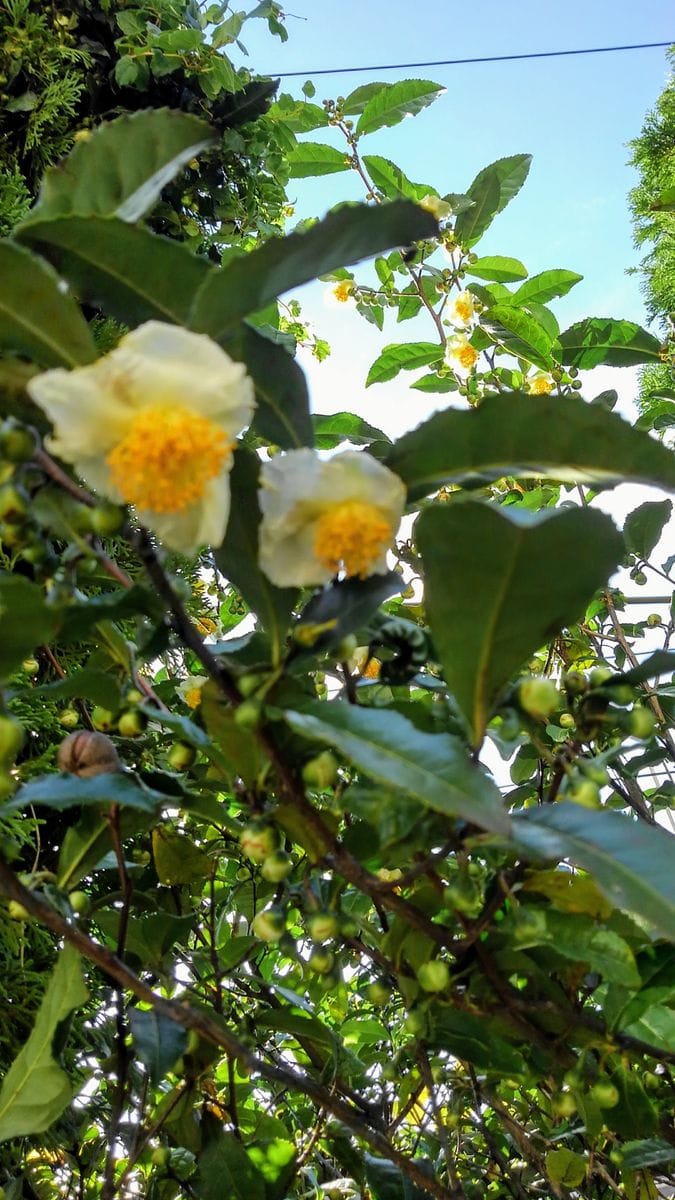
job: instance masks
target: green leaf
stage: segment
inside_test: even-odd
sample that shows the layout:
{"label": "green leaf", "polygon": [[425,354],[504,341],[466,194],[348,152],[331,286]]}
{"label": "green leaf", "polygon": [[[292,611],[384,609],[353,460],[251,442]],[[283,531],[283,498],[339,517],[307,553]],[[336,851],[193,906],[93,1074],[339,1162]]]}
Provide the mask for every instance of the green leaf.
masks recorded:
{"label": "green leaf", "polygon": [[656,1132],[658,1123],[657,1112],[649,1098],[637,1074],[629,1068],[619,1066],[611,1073],[611,1080],[619,1090],[620,1098],[617,1106],[604,1112],[605,1123],[609,1128],[624,1138],[639,1137],[648,1137]]}
{"label": "green leaf", "polygon": [[669,450],[600,405],[588,404],[578,397],[559,398],[512,393],[486,397],[479,408],[466,412],[448,409],[433,415],[429,420],[397,440],[385,463],[406,482],[411,500],[427,495],[449,482],[461,483],[476,477],[490,481],[504,475],[529,476],[548,476],[568,482],[611,484],[629,481],[648,483],[675,490],[675,462]]}
{"label": "green leaf", "polygon": [[459,213],[455,226],[455,235],[458,242],[464,247],[469,248],[476,243],[490,225],[495,215],[502,211],[518,192],[527,178],[531,162],[531,156],[526,154],[518,154],[500,159],[480,171],[465,194],[473,202],[473,206]]}
{"label": "green leaf", "polygon": [[[294,638],[300,645],[308,644],[313,652],[336,646],[347,635],[363,627],[382,604],[404,588],[401,578],[396,572],[390,572],[385,575],[375,575],[365,580],[350,578],[331,583],[314,595],[305,607],[294,630]],[[303,630],[308,636],[308,641],[304,643]],[[313,630],[317,630],[317,636],[313,637]]]}
{"label": "green leaf", "polygon": [[623,532],[628,550],[635,554],[640,558],[647,560],[659,541],[663,531],[672,514],[672,501],[667,500],[644,503],[628,515],[624,524]]}
{"label": "green leaf", "polygon": [[351,169],[351,160],[349,154],[326,144],[309,141],[303,141],[289,151],[286,157],[291,178],[303,178],[329,175]]}
{"label": "green leaf", "polygon": [[270,106],[267,112],[267,117],[271,120],[280,122],[294,133],[305,133],[329,125],[329,119],[327,111],[321,106],[301,100],[297,100],[288,95],[282,95],[279,100]]}
{"label": "green leaf", "polygon": [[132,1007],[129,1012],[129,1020],[135,1053],[147,1069],[151,1084],[158,1084],[186,1050],[188,1038],[187,1030],[172,1020],[154,1011]]}
{"label": "green leaf", "polygon": [[665,1140],[656,1138],[654,1139],[636,1140],[625,1142],[621,1148],[621,1164],[624,1169],[631,1170],[638,1170],[675,1161],[675,1147]]}
{"label": "green leaf", "polygon": [[513,839],[525,853],[557,861],[567,859],[589,872],[612,904],[636,913],[667,938],[675,939],[675,878],[672,868],[675,839],[662,828],[607,810],[590,810],[569,802],[533,809],[512,819]]}
{"label": "green leaf", "polygon": [[478,746],[501,690],[526,659],[566,625],[577,619],[598,587],[603,585],[623,555],[623,540],[609,518],[596,510],[579,508],[537,513],[501,509],[477,502],[427,507],[416,524],[415,538],[425,566],[425,602],[434,642],[447,682],[467,722],[473,744]]}
{"label": "green leaf", "polygon": [[441,85],[425,80],[410,79],[383,86],[366,102],[359,118],[355,132],[357,137],[371,133],[380,128],[395,126],[407,116],[414,116],[435,101],[445,88]]}
{"label": "green leaf", "polygon": [[675,1010],[663,1004],[651,1005],[637,1020],[620,1025],[623,1033],[639,1039],[651,1045],[665,1050],[670,1053],[675,1053]]}
{"label": "green leaf", "polygon": [[306,380],[303,370],[285,348],[243,321],[236,330],[220,339],[221,346],[236,360],[244,362],[255,387],[257,405],[252,424],[252,430],[272,443],[285,449],[313,445],[313,433]]}
{"label": "green leaf", "polygon": [[417,380],[410,385],[412,389],[418,390],[427,393],[446,393],[457,390],[458,386],[456,379],[450,374],[442,376],[434,373],[430,373]]}
{"label": "green leaf", "polygon": [[449,816],[456,816],[493,832],[504,832],[509,825],[497,788],[470,760],[460,739],[444,733],[432,734],[421,732],[405,717],[395,711],[360,707],[335,701],[308,705],[302,712],[285,711],[284,718],[294,731],[306,737],[325,742],[334,747],[373,779],[413,796],[425,807]]}
{"label": "green leaf", "polygon": [[613,682],[626,683],[633,686],[660,675],[670,672],[675,672],[675,651],[656,651],[646,659],[637,667],[633,668],[626,672],[619,673],[613,678]]}
{"label": "green leaf", "polygon": [[[530,939],[520,941],[520,947],[546,945],[555,954],[578,963],[588,964],[590,970],[599,972],[607,981],[631,988],[639,988],[641,981],[632,950],[625,940],[612,930],[603,928],[595,918],[583,915],[538,909],[536,926]],[[527,919],[528,907],[521,906],[520,913]]]}
{"label": "green leaf", "polygon": [[70,675],[54,683],[31,688],[31,695],[51,698],[76,697],[88,699],[94,703],[114,712],[118,709],[120,701],[120,687],[115,677],[109,673],[91,668],[86,667],[72,671]]}
{"label": "green leaf", "polygon": [[514,355],[545,369],[551,365],[551,358],[556,352],[556,344],[542,324],[529,314],[511,304],[497,303],[485,312],[481,319],[481,325],[488,330],[496,340],[502,344]]}
{"label": "green leaf", "polygon": [[162,884],[169,887],[186,885],[199,880],[203,881],[213,874],[211,860],[204,849],[196,845],[191,836],[159,826],[152,833],[153,857],[158,880]]}
{"label": "green leaf", "polygon": [[386,443],[391,440],[380,429],[370,424],[357,415],[345,411],[329,414],[313,414],[314,440],[317,449],[331,449],[347,440],[355,445],[369,445],[374,441]]}
{"label": "green leaf", "polygon": [[[365,1152],[362,1159],[369,1190],[374,1200],[428,1200],[429,1193],[416,1185],[411,1183],[396,1164]],[[421,1160],[416,1159],[417,1164],[421,1166]]]}
{"label": "green leaf", "polygon": [[96,349],[88,327],[73,297],[62,291],[57,274],[47,263],[13,241],[3,238],[0,242],[0,347],[28,356],[43,366],[75,367],[92,361],[96,356]]}
{"label": "green leaf", "polygon": [[566,1148],[555,1149],[546,1152],[545,1163],[546,1173],[550,1181],[554,1184],[562,1184],[569,1189],[578,1188],[582,1183],[586,1175],[587,1163],[583,1156]]}
{"label": "green leaf", "polygon": [[342,107],[344,114],[350,116],[360,115],[368,102],[378,93],[389,86],[388,82],[374,81],[367,84],[361,85],[348,94]]}
{"label": "green leaf", "polygon": [[598,365],[619,366],[632,366],[644,363],[655,363],[660,361],[660,343],[658,339],[631,321],[606,318],[589,318],[575,324],[561,333],[559,341],[562,348],[561,362],[566,366],[572,366],[582,369],[590,369]]}
{"label": "green leaf", "polygon": [[467,1060],[480,1069],[506,1076],[525,1074],[525,1064],[521,1054],[505,1040],[496,1035],[489,1020],[471,1013],[442,1008],[433,1014],[429,1043],[434,1048],[442,1048],[461,1059]]}
{"label": "green leaf", "polygon": [[296,233],[284,238],[272,238],[259,249],[236,259],[219,271],[211,273],[195,300],[192,327],[217,338],[237,320],[263,308],[280,295],[312,279],[395,246],[403,245],[436,234],[437,226],[430,214],[405,200],[379,206],[349,205],[335,211],[303,233]]}
{"label": "green leaf", "polygon": [[[161,911],[133,915],[129,922],[126,940],[126,952],[137,957],[144,970],[161,965],[164,958],[175,945],[185,945],[193,929],[195,922],[195,914],[180,916]],[[96,909],[96,924],[115,946],[119,940],[121,912],[117,909]]]}
{"label": "green leaf", "polygon": [[176,176],[188,162],[215,141],[215,133],[206,123],[187,113],[165,109],[148,109],[101,124],[86,140],[77,142],[70,154],[46,172],[37,202],[19,227],[22,232],[34,223],[72,216],[118,217],[122,221],[133,223],[139,220],[154,206],[164,186]]}
{"label": "green leaf", "polygon": [[190,1181],[200,1200],[223,1200],[224,1195],[230,1200],[265,1200],[266,1194],[264,1177],[253,1164],[242,1144],[232,1133],[220,1131],[216,1139],[209,1142],[199,1155],[197,1176]]}
{"label": "green leaf", "polygon": [[130,326],[150,319],[186,324],[194,297],[211,269],[207,260],[193,254],[177,241],[158,236],[142,226],[134,226],[114,218],[86,217],[71,217],[32,224],[21,232],[24,239],[37,243],[66,279],[73,284],[81,299],[95,305]]}
{"label": "green leaf", "polygon": [[54,1041],[59,1028],[72,1012],[87,1001],[88,993],[83,981],[79,954],[67,944],[60,953],[45,992],[30,1037],[5,1075],[0,1092],[0,1141],[43,1132],[57,1119],[70,1102],[73,1092],[69,1079],[53,1056]]}
{"label": "green leaf", "polygon": [[413,370],[431,363],[442,363],[444,356],[443,347],[436,343],[419,342],[415,343],[390,344],[386,347],[371,366],[366,381],[367,387],[375,383],[386,382],[396,377],[401,370]]}
{"label": "green leaf", "polygon": [[583,280],[583,276],[571,271],[563,269],[551,269],[533,276],[518,288],[513,297],[514,303],[525,304],[533,301],[537,303],[544,304],[557,297],[565,296],[579,281]]}
{"label": "green leaf", "polygon": [[426,195],[434,190],[430,187],[410,181],[396,164],[387,158],[375,155],[364,155],[362,161],[374,185],[389,199],[405,198],[418,202]]}
{"label": "green leaf", "polygon": [[58,626],[58,614],[46,604],[42,590],[37,585],[17,574],[1,573],[0,578],[0,621],[2,625],[2,636],[0,640],[0,684],[5,683],[37,644],[50,641]]}
{"label": "green leaf", "polygon": [[495,255],[478,258],[476,262],[467,264],[466,269],[467,274],[487,280],[505,283],[512,282],[527,278],[528,271],[518,259]]}
{"label": "green leaf", "polygon": [[155,812],[160,805],[166,802],[166,796],[137,782],[132,776],[119,772],[111,772],[87,779],[68,774],[55,774],[38,777],[21,786],[11,799],[2,806],[2,813],[21,810],[30,806],[43,806],[55,811],[60,811],[78,806],[87,807],[99,804],[109,806],[115,804],[148,812]]}
{"label": "green leaf", "polygon": [[270,636],[276,661],[278,661],[297,595],[296,589],[278,589],[268,580],[258,565],[258,531],[260,516],[257,494],[260,463],[255,453],[239,447],[235,455],[231,476],[232,508],[225,539],[221,547],[213,552],[219,570],[236,586],[251,609],[257,614],[263,627]]}

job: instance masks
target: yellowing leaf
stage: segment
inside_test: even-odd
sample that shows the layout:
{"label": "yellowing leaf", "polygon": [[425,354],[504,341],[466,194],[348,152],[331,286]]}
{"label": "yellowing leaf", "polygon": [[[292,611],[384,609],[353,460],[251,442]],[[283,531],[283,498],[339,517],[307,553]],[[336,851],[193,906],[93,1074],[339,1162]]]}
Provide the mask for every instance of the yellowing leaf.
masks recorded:
{"label": "yellowing leaf", "polygon": [[590,877],[557,870],[543,870],[531,873],[523,885],[523,891],[533,891],[547,897],[555,907],[564,912],[575,913],[583,913],[593,917],[605,919],[612,913],[612,906],[605,898],[598,887]]}

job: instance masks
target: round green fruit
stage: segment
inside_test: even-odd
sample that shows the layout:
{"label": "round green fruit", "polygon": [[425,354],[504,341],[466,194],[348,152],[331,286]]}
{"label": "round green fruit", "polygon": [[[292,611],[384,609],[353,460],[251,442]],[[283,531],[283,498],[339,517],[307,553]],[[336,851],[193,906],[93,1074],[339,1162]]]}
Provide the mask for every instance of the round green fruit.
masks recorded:
{"label": "round green fruit", "polygon": [[8,716],[0,716],[0,764],[5,764],[13,762],[23,745],[25,733],[23,727],[15,718]]}
{"label": "round green fruit", "polygon": [[600,805],[600,795],[598,785],[589,778],[585,778],[575,782],[572,787],[565,791],[564,798],[583,807],[597,809]]}
{"label": "round green fruit", "polygon": [[620,1094],[618,1088],[613,1084],[606,1080],[600,1080],[591,1088],[590,1095],[596,1102],[600,1108],[609,1109],[616,1107],[620,1099]]}
{"label": "round green fruit", "polygon": [[73,708],[67,708],[61,712],[58,719],[61,726],[68,729],[74,729],[80,724],[80,716],[77,710]]}
{"label": "round green fruit", "polygon": [[275,827],[266,821],[259,820],[249,822],[243,830],[240,836],[240,846],[243,853],[252,861],[256,863],[262,863],[279,848],[279,835]]}
{"label": "round green fruit", "polygon": [[430,993],[437,993],[446,990],[450,981],[450,971],[447,963],[438,959],[433,959],[421,965],[417,971],[417,978],[420,985],[423,990]]}
{"label": "round green fruit", "polygon": [[591,688],[599,688],[604,686],[616,673],[610,667],[596,667],[590,672],[589,681]]}
{"label": "round green fruit", "polygon": [[336,915],[330,912],[318,912],[310,915],[307,919],[307,927],[309,935],[312,941],[319,943],[329,940],[335,937],[339,930],[339,921]]}
{"label": "round green fruit", "polygon": [[83,890],[76,890],[68,894],[68,898],[71,907],[74,913],[79,916],[86,916],[89,912],[91,908],[91,902],[89,896]]}
{"label": "round green fruit", "polygon": [[413,1008],[407,1014],[404,1023],[406,1031],[412,1036],[419,1036],[426,1030],[426,1015],[423,1009],[419,1008]]}
{"label": "round green fruit", "polygon": [[279,942],[285,931],[285,919],[282,913],[272,908],[258,913],[253,919],[251,928],[256,937],[263,941],[270,943]]}
{"label": "round green fruit", "polygon": [[27,909],[19,902],[15,900],[10,900],[7,909],[8,915],[11,920],[23,922],[31,920],[31,916]]}
{"label": "round green fruit", "polygon": [[32,656],[22,661],[22,668],[27,674],[32,676],[37,675],[40,669],[40,665],[37,659]]}
{"label": "round green fruit", "polygon": [[646,621],[647,626],[651,628],[659,627],[662,623],[660,614],[656,613],[650,613],[647,618]]}
{"label": "round green fruit", "polygon": [[91,720],[95,729],[102,732],[108,732],[114,727],[115,721],[115,713],[96,704],[91,713]]}
{"label": "round green fruit", "polygon": [[339,764],[335,756],[329,749],[306,762],[302,769],[302,777],[305,784],[312,789],[321,791],[333,786],[337,777]]}
{"label": "round green fruit", "polygon": [[531,677],[521,680],[518,689],[518,701],[523,711],[536,719],[545,720],[555,711],[559,703],[559,692],[553,681],[542,677]]}
{"label": "round green fruit", "polygon": [[279,849],[267,857],[263,862],[261,868],[261,873],[264,879],[270,882],[277,883],[283,881],[288,875],[292,869],[293,865],[292,859],[286,851]]}
{"label": "round green fruit", "polygon": [[237,681],[237,686],[240,693],[244,698],[251,697],[260,689],[265,677],[262,673],[250,672],[239,677]]}
{"label": "round green fruit", "polygon": [[124,512],[115,505],[98,505],[89,511],[89,523],[92,531],[100,537],[107,537],[116,534],[122,527],[124,520]]}
{"label": "round green fruit", "polygon": [[369,985],[367,989],[367,998],[373,1006],[381,1007],[387,1004],[391,996],[391,989],[384,980],[376,980]]}
{"label": "round green fruit", "polygon": [[563,712],[560,716],[558,720],[560,727],[570,729],[575,727],[576,723],[573,714],[569,712]]}
{"label": "round green fruit", "polygon": [[650,710],[642,706],[635,706],[628,715],[626,723],[627,730],[631,736],[641,740],[647,740],[655,733],[656,723],[654,716]]}
{"label": "round green fruit", "polygon": [[0,431],[0,456],[7,461],[17,464],[28,461],[33,455],[35,451],[35,437],[28,429],[8,420]]}
{"label": "round green fruit", "polygon": [[128,709],[121,714],[117,724],[117,728],[120,735],[127,738],[135,738],[141,736],[146,729],[148,720],[145,714],[136,709]]}
{"label": "round green fruit", "polygon": [[182,772],[188,770],[193,764],[196,758],[196,749],[192,746],[184,742],[178,741],[172,746],[167,756],[168,762],[172,769],[178,772]]}
{"label": "round green fruit", "polygon": [[260,702],[253,699],[246,699],[234,710],[234,721],[239,729],[251,731],[255,730],[260,724],[262,713],[262,706]]}
{"label": "round green fruit", "polygon": [[152,1165],[160,1168],[164,1168],[168,1166],[171,1158],[171,1153],[168,1147],[157,1147],[152,1151],[151,1158]]}
{"label": "round green fruit", "polygon": [[335,964],[335,957],[330,951],[317,949],[313,951],[307,963],[309,969],[319,975],[326,975],[333,971]]}

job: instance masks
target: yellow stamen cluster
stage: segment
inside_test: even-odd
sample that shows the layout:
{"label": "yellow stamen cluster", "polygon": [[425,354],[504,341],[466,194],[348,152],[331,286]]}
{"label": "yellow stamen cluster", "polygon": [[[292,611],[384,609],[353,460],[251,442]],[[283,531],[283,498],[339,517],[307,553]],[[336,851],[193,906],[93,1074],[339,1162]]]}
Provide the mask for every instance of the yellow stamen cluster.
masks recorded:
{"label": "yellow stamen cluster", "polygon": [[391,525],[375,505],[359,501],[347,501],[330,508],[319,519],[315,531],[314,551],[318,560],[335,575],[342,568],[348,577],[367,578],[376,562],[387,548],[393,536]]}
{"label": "yellow stamen cluster", "polygon": [[529,381],[529,390],[532,395],[547,395],[551,393],[553,389],[553,380],[546,375],[540,375]]}
{"label": "yellow stamen cluster", "polygon": [[201,702],[201,687],[197,686],[185,690],[184,695],[185,704],[192,710],[198,708]]}
{"label": "yellow stamen cluster", "polygon": [[337,283],[333,290],[333,294],[340,303],[344,303],[348,301],[353,291],[353,285],[352,281],[348,279],[344,279]]}
{"label": "yellow stamen cluster", "polygon": [[452,307],[452,315],[457,319],[465,323],[469,323],[472,319],[474,315],[474,306],[472,296],[468,293],[461,293],[454,301]]}
{"label": "yellow stamen cluster", "polygon": [[138,508],[161,513],[180,512],[203,496],[208,483],[221,472],[231,453],[232,445],[223,430],[212,420],[181,406],[156,405],[141,409],[134,418],[126,435],[106,457],[112,480],[124,501]]}
{"label": "yellow stamen cluster", "polygon": [[479,356],[478,352],[471,344],[467,343],[457,347],[452,351],[452,355],[464,369],[470,370],[475,364]]}

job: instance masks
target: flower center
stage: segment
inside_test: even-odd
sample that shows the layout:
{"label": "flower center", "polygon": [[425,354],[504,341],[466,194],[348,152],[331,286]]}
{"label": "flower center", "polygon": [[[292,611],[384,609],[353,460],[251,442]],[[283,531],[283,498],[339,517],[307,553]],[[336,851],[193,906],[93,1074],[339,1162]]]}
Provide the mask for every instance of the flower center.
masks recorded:
{"label": "flower center", "polygon": [[314,542],[314,551],[318,560],[334,574],[343,568],[347,576],[366,578],[391,541],[393,530],[380,509],[369,503],[358,501],[346,501],[328,510],[320,518],[317,524]]}
{"label": "flower center", "polygon": [[215,422],[182,406],[156,405],[141,410],[132,422],[127,434],[106,457],[113,482],[126,503],[159,513],[179,512],[202,497],[210,480],[217,476],[228,459],[233,445],[224,432]]}

